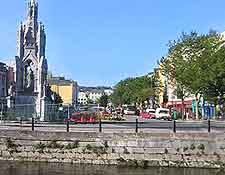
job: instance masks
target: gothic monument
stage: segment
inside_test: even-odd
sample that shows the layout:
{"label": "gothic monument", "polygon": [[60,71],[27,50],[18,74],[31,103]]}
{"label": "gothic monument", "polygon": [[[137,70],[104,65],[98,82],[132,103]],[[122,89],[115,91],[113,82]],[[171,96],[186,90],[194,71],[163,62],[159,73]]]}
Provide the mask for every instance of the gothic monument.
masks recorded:
{"label": "gothic monument", "polygon": [[28,3],[28,10],[27,19],[24,24],[21,23],[18,33],[16,64],[16,91],[15,106],[22,106],[29,105],[33,106],[33,111],[36,115],[42,121],[46,120],[45,118],[46,108],[48,101],[46,96],[47,80],[47,69],[48,71],[47,61],[45,57],[46,37],[44,26],[41,22],[38,22],[38,4],[35,0],[31,0]]}

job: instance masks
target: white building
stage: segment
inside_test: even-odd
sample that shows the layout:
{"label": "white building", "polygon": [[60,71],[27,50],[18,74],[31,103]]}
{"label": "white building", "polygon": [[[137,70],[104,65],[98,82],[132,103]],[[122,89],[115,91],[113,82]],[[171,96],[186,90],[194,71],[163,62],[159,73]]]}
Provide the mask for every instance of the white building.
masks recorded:
{"label": "white building", "polygon": [[94,104],[97,104],[98,100],[100,99],[103,94],[105,94],[109,96],[113,93],[113,89],[112,88],[104,87],[80,87],[80,89],[78,95],[78,103],[82,105],[86,105],[87,104],[89,100]]}
{"label": "white building", "polygon": [[113,92],[113,89],[109,88],[111,89],[106,89],[105,88],[104,93],[109,96],[113,94],[114,90]]}
{"label": "white building", "polygon": [[87,97],[85,92],[83,92],[79,91],[78,94],[78,104],[86,105],[87,103],[88,98]]}

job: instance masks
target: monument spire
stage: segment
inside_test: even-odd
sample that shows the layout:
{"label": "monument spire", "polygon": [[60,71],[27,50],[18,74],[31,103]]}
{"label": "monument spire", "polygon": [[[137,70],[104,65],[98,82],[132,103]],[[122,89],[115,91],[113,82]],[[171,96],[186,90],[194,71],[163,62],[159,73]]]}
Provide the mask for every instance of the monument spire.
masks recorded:
{"label": "monument spire", "polygon": [[35,0],[31,0],[31,4],[36,4],[36,1]]}
{"label": "monument spire", "polygon": [[[16,89],[15,106],[20,105],[31,104],[31,109],[40,119],[44,121],[46,116],[45,115],[47,110],[46,105],[48,103],[48,99],[45,97],[45,93],[47,78],[47,73],[48,69],[47,64],[47,59],[45,58],[46,36],[43,25],[38,23],[38,5],[37,0],[28,0],[27,17],[25,24],[21,25],[18,34],[18,54],[16,57]],[[21,109],[16,109],[17,112]]]}
{"label": "monument spire", "polygon": [[37,4],[36,0],[30,0],[28,4],[28,18],[27,20],[28,24],[34,27],[37,25],[38,15],[38,2]]}

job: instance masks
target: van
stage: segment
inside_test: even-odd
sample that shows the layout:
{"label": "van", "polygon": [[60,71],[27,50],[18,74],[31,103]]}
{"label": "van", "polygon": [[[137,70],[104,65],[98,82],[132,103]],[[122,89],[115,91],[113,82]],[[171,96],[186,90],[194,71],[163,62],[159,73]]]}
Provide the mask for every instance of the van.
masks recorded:
{"label": "van", "polygon": [[155,115],[156,119],[163,120],[171,120],[171,117],[169,109],[165,108],[157,108],[156,111]]}

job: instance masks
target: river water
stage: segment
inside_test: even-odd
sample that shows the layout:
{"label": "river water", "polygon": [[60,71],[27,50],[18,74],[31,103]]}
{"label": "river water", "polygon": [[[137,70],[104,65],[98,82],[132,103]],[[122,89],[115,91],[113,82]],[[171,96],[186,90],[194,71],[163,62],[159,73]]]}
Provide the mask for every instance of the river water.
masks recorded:
{"label": "river water", "polygon": [[84,165],[79,165],[51,163],[28,163],[16,162],[0,161],[0,175],[225,175],[224,171],[222,172],[218,170],[200,169],[193,169],[171,168],[150,168],[146,169],[140,168],[122,167],[114,166],[106,166]]}

